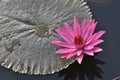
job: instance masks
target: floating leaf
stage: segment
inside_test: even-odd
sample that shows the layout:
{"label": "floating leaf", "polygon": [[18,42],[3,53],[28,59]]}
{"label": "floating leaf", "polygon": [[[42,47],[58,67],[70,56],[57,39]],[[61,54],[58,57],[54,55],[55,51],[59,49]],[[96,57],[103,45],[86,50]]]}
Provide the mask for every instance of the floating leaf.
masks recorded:
{"label": "floating leaf", "polygon": [[85,4],[87,3],[82,0],[5,0],[0,2],[0,9],[1,7],[0,14],[0,63],[1,65],[11,69],[16,72],[31,74],[50,74],[56,72],[65,68],[70,64],[74,62],[75,60],[74,58],[70,60],[62,59],[59,57],[61,56],[53,53],[60,47],[53,46],[55,45],[50,44],[50,40],[57,39],[59,39],[58,38],[54,32],[54,29],[58,27],[59,24],[64,22],[65,21],[69,22],[67,23],[72,23],[73,19],[73,16],[77,16],[81,22],[85,17],[89,20],[91,19],[91,15],[89,7]]}

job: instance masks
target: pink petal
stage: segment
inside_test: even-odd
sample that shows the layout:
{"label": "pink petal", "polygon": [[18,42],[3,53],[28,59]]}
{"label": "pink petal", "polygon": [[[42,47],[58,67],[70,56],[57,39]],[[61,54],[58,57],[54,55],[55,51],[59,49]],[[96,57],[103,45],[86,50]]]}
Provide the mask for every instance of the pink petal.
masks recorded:
{"label": "pink petal", "polygon": [[70,43],[73,42],[73,38],[68,34],[70,33],[59,31],[61,30],[55,30],[58,34],[58,36],[59,34],[61,38],[62,37],[65,41]]}
{"label": "pink petal", "polygon": [[66,58],[68,54],[63,54],[65,55],[61,56],[61,58]]}
{"label": "pink petal", "polygon": [[62,49],[60,49],[55,52],[56,53],[61,54],[70,53],[74,51],[76,51],[76,49],[64,48]]}
{"label": "pink petal", "polygon": [[55,40],[52,40],[51,43],[58,46],[69,48],[75,48],[75,46],[66,42],[59,41]]}
{"label": "pink petal", "polygon": [[97,22],[95,23],[94,24],[94,20],[91,20],[91,22],[89,22],[87,31],[85,31],[86,36],[85,34],[85,40],[89,38],[93,33],[96,27]]}
{"label": "pink petal", "polygon": [[84,54],[81,54],[78,58],[77,56],[77,60],[80,65],[83,59]]}
{"label": "pink petal", "polygon": [[74,38],[74,33],[72,29],[72,27],[70,27],[70,25],[65,22],[64,25],[65,26],[68,33]]}
{"label": "pink petal", "polygon": [[74,16],[74,33],[77,35],[81,34],[80,33],[80,25],[78,20],[76,16]]}
{"label": "pink petal", "polygon": [[72,52],[74,53],[70,53],[66,56],[67,58],[68,59],[69,59],[76,55],[76,52]]}
{"label": "pink petal", "polygon": [[86,44],[86,45],[93,41],[94,41],[100,38],[105,32],[106,31],[100,31],[94,34],[90,37],[87,39]]}
{"label": "pink petal", "polygon": [[69,59],[76,55],[76,52],[72,52],[74,53],[69,53],[65,54],[62,56],[61,57],[61,58],[65,58]]}
{"label": "pink petal", "polygon": [[84,33],[86,29],[85,26],[86,28],[87,22],[86,18],[85,17],[82,23],[81,32],[81,36],[84,37]]}
{"label": "pink petal", "polygon": [[95,52],[99,52],[104,50],[99,47],[95,47],[93,51]]}
{"label": "pink petal", "polygon": [[92,19],[89,23],[89,24],[92,28],[92,26],[95,22],[95,19]]}
{"label": "pink petal", "polygon": [[84,32],[83,31],[84,36],[83,34],[84,41],[85,40],[91,35],[93,30],[94,30],[94,20],[90,20],[86,27],[84,28],[86,28]]}
{"label": "pink petal", "polygon": [[65,58],[67,56],[64,55],[62,56],[61,57],[61,58]]}
{"label": "pink petal", "polygon": [[86,29],[83,33],[83,35],[82,35],[84,40],[86,40],[88,38],[89,32],[89,27],[87,28]]}
{"label": "pink petal", "polygon": [[85,26],[86,28],[87,23],[87,19],[85,17],[82,23],[82,28],[83,30]]}
{"label": "pink petal", "polygon": [[100,31],[96,33],[95,32],[94,40],[96,40],[102,36],[106,31],[102,30],[103,31]]}
{"label": "pink petal", "polygon": [[87,38],[89,33],[88,33],[91,26],[90,24],[91,24],[93,20],[90,20],[88,24],[86,22],[86,26],[82,26],[82,36],[84,39],[85,41],[86,39]]}
{"label": "pink petal", "polygon": [[80,51],[77,51],[77,56],[80,56],[81,55],[83,51],[82,50],[78,50]]}
{"label": "pink petal", "polygon": [[[87,22],[85,26],[82,26],[82,36],[84,39],[85,40],[89,37],[92,30],[91,29],[94,23],[94,20],[92,18],[87,25]],[[84,22],[84,24],[85,24],[85,23]]]}
{"label": "pink petal", "polygon": [[105,41],[103,40],[99,39],[90,43],[91,46],[95,46]]}
{"label": "pink petal", "polygon": [[93,46],[88,46],[84,47],[84,50],[90,50],[94,48]]}
{"label": "pink petal", "polygon": [[96,27],[97,23],[98,22],[94,23],[91,25],[91,29],[89,31],[89,35],[90,37],[93,33]]}
{"label": "pink petal", "polygon": [[84,53],[91,56],[94,56],[93,50],[85,50]]}

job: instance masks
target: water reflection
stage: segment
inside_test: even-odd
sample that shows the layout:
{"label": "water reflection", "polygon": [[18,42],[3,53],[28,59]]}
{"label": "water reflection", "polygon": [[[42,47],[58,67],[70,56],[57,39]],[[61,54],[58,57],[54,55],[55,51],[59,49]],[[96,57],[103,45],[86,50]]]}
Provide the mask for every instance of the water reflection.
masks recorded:
{"label": "water reflection", "polygon": [[103,72],[98,65],[104,65],[105,63],[104,62],[100,60],[95,58],[96,57],[92,57],[85,55],[85,56],[81,65],[80,64],[79,65],[77,61],[72,64],[67,68],[62,70],[62,71],[59,72],[59,77],[64,77],[64,80],[85,80],[85,76],[87,76],[88,80],[95,80],[95,77],[100,78],[102,78],[102,74]]}
{"label": "water reflection", "polygon": [[113,79],[114,80],[120,80],[120,76]]}

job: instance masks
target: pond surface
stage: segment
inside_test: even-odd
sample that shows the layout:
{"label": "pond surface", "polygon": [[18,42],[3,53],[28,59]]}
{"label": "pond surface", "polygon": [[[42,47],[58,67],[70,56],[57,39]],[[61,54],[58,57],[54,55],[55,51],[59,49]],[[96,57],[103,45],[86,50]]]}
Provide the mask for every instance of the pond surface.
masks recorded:
{"label": "pond surface", "polygon": [[99,23],[96,30],[97,31],[102,29],[106,30],[106,34],[103,37],[103,39],[106,41],[101,45],[100,45],[104,50],[105,51],[101,52],[98,54],[93,58],[86,56],[84,59],[83,63],[80,65],[76,62],[72,64],[66,69],[63,70],[59,72],[54,74],[41,76],[42,75],[36,75],[38,76],[32,75],[20,74],[12,71],[0,66],[0,80],[112,80],[117,77],[120,76],[120,51],[119,53],[120,47],[120,11],[120,0],[114,0],[108,1],[105,3],[94,2],[91,0],[89,0],[88,3],[88,4],[90,7],[93,14],[93,18],[95,18]]}

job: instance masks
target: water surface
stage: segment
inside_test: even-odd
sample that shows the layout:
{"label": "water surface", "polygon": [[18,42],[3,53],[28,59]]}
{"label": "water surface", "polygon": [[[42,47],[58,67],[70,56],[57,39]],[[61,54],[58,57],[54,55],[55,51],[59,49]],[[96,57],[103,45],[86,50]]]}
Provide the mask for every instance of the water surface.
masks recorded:
{"label": "water surface", "polygon": [[96,31],[103,29],[107,31],[105,35],[102,38],[106,41],[101,45],[100,45],[104,50],[105,51],[101,52],[98,54],[93,58],[86,56],[84,59],[84,63],[83,61],[82,65],[78,65],[78,63],[76,62],[70,65],[68,68],[61,71],[57,73],[49,75],[42,76],[40,75],[36,75],[38,76],[32,75],[20,74],[12,71],[0,66],[0,80],[77,80],[78,77],[78,80],[111,80],[114,78],[119,76],[120,74],[120,41],[119,43],[120,39],[120,0],[112,0],[109,2],[104,4],[100,4],[89,1],[88,4],[90,7],[93,14],[93,18],[95,18],[99,23],[97,27]]}

